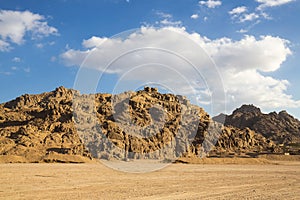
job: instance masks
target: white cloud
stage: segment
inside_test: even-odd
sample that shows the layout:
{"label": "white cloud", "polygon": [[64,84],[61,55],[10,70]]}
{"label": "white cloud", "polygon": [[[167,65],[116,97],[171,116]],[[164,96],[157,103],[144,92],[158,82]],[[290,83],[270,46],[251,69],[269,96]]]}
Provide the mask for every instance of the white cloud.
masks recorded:
{"label": "white cloud", "polygon": [[[179,19],[178,21],[174,20],[172,15],[171,14],[160,11],[156,11],[155,15],[156,14],[159,18],[162,18],[154,23],[158,26],[182,26],[182,23]],[[146,25],[149,26],[151,25]]]}
{"label": "white cloud", "polygon": [[[236,20],[241,23],[244,22],[248,21],[252,21],[259,18],[260,16],[258,14],[254,13],[249,13],[251,14],[246,13],[247,11],[247,7],[243,6],[238,6],[240,7],[236,7],[232,9],[232,10],[228,12],[231,16],[232,21],[233,20]],[[246,30],[242,29],[240,30],[244,31]],[[239,30],[238,32],[240,32]]]}
{"label": "white cloud", "polygon": [[21,58],[17,57],[15,57],[11,60],[14,62],[18,62],[16,63],[21,62]]}
{"label": "white cloud", "polygon": [[86,48],[92,48],[97,46],[101,44],[107,40],[107,38],[101,38],[93,36],[94,37],[89,38],[91,39],[85,40],[82,42],[82,46]]}
{"label": "white cloud", "polygon": [[295,1],[296,0],[257,0],[255,1],[261,4],[256,8],[259,10],[261,10],[268,7],[272,7],[279,6]]}
{"label": "white cloud", "polygon": [[229,71],[223,71],[223,76],[226,88],[227,95],[229,99],[228,100],[230,103],[228,108],[233,109],[243,104],[254,104],[260,107],[265,110],[273,110],[277,108],[283,109],[296,107],[300,108],[300,101],[295,101],[291,95],[286,94],[287,87],[290,83],[286,80],[278,80],[273,78],[269,76],[264,76],[260,74],[257,70],[248,70],[241,72],[237,73],[234,75]]}
{"label": "white cloud", "polygon": [[217,0],[209,0],[205,1],[199,1],[200,6],[201,5],[204,5],[208,7],[209,8],[214,8],[219,6],[223,3],[221,1]]}
{"label": "white cloud", "polygon": [[[263,19],[271,20],[272,18],[270,15],[265,12],[261,10],[259,11],[255,10],[254,12],[248,13],[248,8],[245,6],[238,6],[229,11],[228,14],[231,15],[231,19],[239,23],[248,22],[250,22],[256,20],[256,21],[255,24],[251,25],[253,26],[261,21]],[[249,26],[248,29],[249,31]],[[257,20],[255,19],[259,19]]]}
{"label": "white cloud", "polygon": [[175,21],[167,19],[164,19],[162,20],[158,23],[164,26],[181,26],[182,24],[182,22],[180,21]]}
{"label": "white cloud", "polygon": [[55,45],[55,42],[53,41],[49,42],[48,44],[51,46]]}
{"label": "white cloud", "polygon": [[40,49],[44,48],[44,44],[42,43],[37,43],[35,46]]}
{"label": "white cloud", "polygon": [[247,33],[249,31],[245,29],[241,29],[236,32],[241,33]]}
{"label": "white cloud", "polygon": [[253,36],[244,36],[246,37],[238,41],[234,41],[228,38],[222,38],[210,41],[206,43],[206,48],[219,67],[225,68],[233,71],[238,72],[252,70],[257,70],[265,72],[270,72],[275,71],[280,68],[281,63],[285,61],[287,56],[291,54],[290,50],[287,46],[289,42],[288,41],[278,37],[268,36],[263,36],[258,40]]}
{"label": "white cloud", "polygon": [[4,10],[0,10],[0,50],[3,51],[9,50],[10,44],[13,43],[20,45],[25,41],[24,37],[28,31],[31,35],[31,38],[34,39],[39,38],[53,34],[57,34],[57,29],[48,25],[43,16],[38,14],[35,14],[29,11],[18,11]]}
{"label": "white cloud", "polygon": [[252,21],[259,18],[259,15],[255,13],[252,13],[248,14],[244,14],[244,15],[240,17],[239,21],[241,22]]}
{"label": "white cloud", "polygon": [[160,11],[157,11],[156,14],[157,15],[162,18],[172,18],[173,16],[171,14]]}
{"label": "white cloud", "polygon": [[192,14],[190,18],[193,19],[198,19],[199,17],[199,15],[197,14],[193,14],[193,16]]}
{"label": "white cloud", "polygon": [[268,16],[270,15],[264,12],[261,12],[261,16],[265,19],[270,20],[274,19],[270,16]]}
{"label": "white cloud", "polygon": [[5,51],[9,51],[11,49],[9,43],[4,41],[0,39],[0,51],[3,51],[1,52]]}
{"label": "white cloud", "polygon": [[[253,36],[246,36],[240,40],[234,40],[225,37],[212,40],[197,33],[189,33],[182,27],[165,27],[157,29],[150,27],[142,27],[136,32],[121,38],[108,39],[99,46],[95,48],[97,42],[87,49],[81,50],[76,50],[72,49],[66,50],[61,56],[66,65],[73,66],[79,66],[84,62],[84,67],[96,69],[102,72],[114,74],[118,75],[123,84],[119,84],[124,90],[135,89],[138,82],[155,82],[164,85],[171,85],[179,93],[190,96],[197,94],[196,98],[200,98],[203,105],[205,105],[211,101],[207,86],[210,90],[218,88],[217,82],[220,81],[216,73],[210,73],[214,68],[211,61],[207,58],[207,54],[214,60],[222,77],[224,86],[227,96],[227,108],[231,109],[244,103],[251,103],[260,106],[264,109],[273,108],[279,108],[300,107],[300,101],[294,100],[292,96],[287,94],[288,81],[273,78],[265,74],[278,70],[286,59],[292,53],[288,46],[290,42],[279,37],[268,36],[262,36],[258,39]],[[101,41],[104,39],[95,37],[90,41]],[[223,100],[221,96],[217,101],[221,102]],[[199,71],[203,79],[199,78]],[[188,63],[194,63],[193,67]],[[189,62],[181,58],[186,58]],[[205,51],[201,50],[202,47]]]}
{"label": "white cloud", "polygon": [[238,7],[237,7],[228,12],[229,14],[234,16],[238,15],[247,11],[247,8],[244,6],[240,6]]}

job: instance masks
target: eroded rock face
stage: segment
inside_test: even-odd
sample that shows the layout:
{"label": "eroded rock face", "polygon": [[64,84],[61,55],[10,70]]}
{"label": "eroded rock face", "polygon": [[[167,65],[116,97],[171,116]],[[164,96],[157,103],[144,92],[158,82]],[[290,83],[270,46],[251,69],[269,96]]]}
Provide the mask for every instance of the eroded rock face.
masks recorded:
{"label": "eroded rock face", "polygon": [[[17,156],[22,157],[21,162],[77,162],[78,157],[91,159],[91,157],[109,159],[173,159],[178,157],[191,155],[206,156],[211,152],[215,155],[219,155],[223,152],[234,154],[246,152],[274,151],[275,147],[273,142],[249,129],[240,129],[232,127],[225,127],[221,124],[214,122],[202,108],[191,104],[185,97],[159,93],[157,89],[148,87],[143,90],[135,92],[126,92],[118,95],[104,94],[81,95],[76,91],[60,87],[54,91],[37,95],[24,95],[12,101],[0,105],[0,156]],[[288,115],[282,112],[281,117],[292,120]]]}
{"label": "eroded rock face", "polygon": [[256,132],[261,134],[268,139],[273,141],[278,144],[300,143],[300,121],[287,113],[286,111],[282,111],[277,114],[276,112],[272,112],[268,114],[263,114],[259,109],[252,105],[243,105],[242,107],[237,109],[230,115],[226,116],[225,125],[237,127],[241,129],[248,127]]}
{"label": "eroded rock face", "polygon": [[86,157],[91,157],[85,148],[77,134],[72,119],[72,105],[73,91],[61,87],[50,93],[45,93],[38,95],[24,95],[12,101],[0,105],[0,155],[14,155],[24,157],[27,162],[34,162],[47,161],[47,156],[55,153],[71,155],[78,155]]}
{"label": "eroded rock face", "polygon": [[242,155],[255,156],[261,153],[277,153],[281,152],[280,148],[272,141],[267,139],[263,136],[248,128],[242,129],[230,126],[224,126],[223,129],[222,134],[219,138],[215,148],[211,153],[210,151],[210,156],[216,155],[221,156],[230,156]]}
{"label": "eroded rock face", "polygon": [[[97,94],[93,96],[77,96],[74,102],[75,120],[79,134],[95,158],[111,158],[124,159],[129,158],[172,159],[181,156],[187,152],[196,152],[195,148],[191,147],[193,142],[197,139],[198,132],[207,132],[210,121],[209,115],[202,109],[189,103],[184,97],[170,94],[160,94],[157,89],[145,87],[145,89],[137,92],[127,92],[119,95],[101,94]],[[87,109],[87,105],[93,105],[93,108]]]}

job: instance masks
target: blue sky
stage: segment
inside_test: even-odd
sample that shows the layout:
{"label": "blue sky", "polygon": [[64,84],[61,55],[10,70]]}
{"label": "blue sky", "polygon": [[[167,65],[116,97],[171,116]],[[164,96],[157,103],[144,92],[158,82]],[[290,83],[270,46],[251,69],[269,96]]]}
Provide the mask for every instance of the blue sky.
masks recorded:
{"label": "blue sky", "polygon": [[[186,0],[143,1],[139,0],[101,0],[97,1],[81,0],[29,1],[0,0],[0,85],[1,91],[0,102],[11,100],[25,93],[34,94],[52,90],[61,85],[72,89],[78,82],[78,73],[86,73],[83,82],[94,84],[100,73],[103,79],[95,86],[99,92],[109,92],[140,88],[146,80],[155,84],[158,77],[165,80],[164,84],[177,88],[176,92],[197,99],[202,106],[209,109],[214,88],[220,87],[215,79],[221,80],[226,98],[226,111],[228,112],[244,103],[252,103],[262,108],[264,112],[286,110],[300,119],[300,94],[299,89],[300,81],[299,77],[300,71],[299,61],[300,57],[300,4],[298,0],[245,0],[241,1],[209,0],[198,1]],[[197,43],[213,61],[220,77],[203,72],[205,76],[202,81],[197,79],[192,72],[182,65],[177,67],[166,59],[173,59],[155,51],[152,55],[163,61],[164,65],[157,65],[151,69],[153,73],[147,71],[145,67],[135,71],[131,66],[136,63],[134,55],[127,57],[126,62],[120,60],[120,64],[112,67],[110,71],[104,71],[105,59],[115,57],[122,53],[121,49],[159,46],[188,56],[192,59],[198,57],[201,50],[186,52],[187,44],[192,40]],[[193,93],[189,89],[167,70],[177,70],[192,83]],[[225,99],[215,95],[215,102],[219,102]],[[133,35],[134,31],[118,34],[134,28],[138,35]],[[99,45],[105,48],[105,52],[96,50]],[[221,109],[215,109],[212,114],[224,111]],[[140,52],[146,59],[149,55],[144,52]],[[122,36],[123,41],[116,40],[117,36]],[[164,68],[165,64],[173,65],[168,68]],[[198,86],[205,83],[208,87]],[[124,42],[127,37],[129,44]],[[179,38],[178,34],[186,39]],[[116,87],[117,82],[120,86]]]}

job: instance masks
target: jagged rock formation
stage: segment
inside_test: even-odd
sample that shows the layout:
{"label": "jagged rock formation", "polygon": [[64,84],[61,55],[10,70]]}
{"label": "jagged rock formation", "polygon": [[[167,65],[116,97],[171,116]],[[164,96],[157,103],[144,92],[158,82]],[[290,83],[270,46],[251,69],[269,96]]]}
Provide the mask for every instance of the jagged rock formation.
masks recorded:
{"label": "jagged rock formation", "polygon": [[[77,91],[59,87],[55,91],[36,95],[24,95],[12,101],[0,105],[0,157],[7,157],[9,162],[84,162],[93,157],[97,158],[114,159],[140,158],[147,159],[173,159],[178,157],[191,155],[204,156],[209,153],[220,156],[224,154],[238,155],[242,153],[260,152],[264,151],[271,152],[276,151],[276,145],[271,141],[249,129],[240,129],[232,127],[224,127],[220,124],[213,122],[207,113],[200,107],[190,104],[186,97],[159,93],[157,89],[147,87],[143,90],[135,92],[126,92],[118,95],[104,94],[80,95]],[[14,159],[9,160],[13,155]],[[18,159],[14,160],[17,155]]]}
{"label": "jagged rock formation", "polygon": [[[111,158],[124,159],[129,158],[172,159],[182,155],[187,152],[201,152],[191,146],[193,141],[197,138],[197,134],[206,132],[209,126],[210,120],[209,116],[202,108],[192,105],[185,97],[168,94],[161,94],[154,88],[145,87],[145,89],[137,92],[127,92],[119,95],[103,94],[97,94],[94,96],[77,96],[74,101],[74,106],[75,120],[77,127],[78,133],[81,137],[94,157],[101,158]],[[93,105],[88,110],[86,105]]]}
{"label": "jagged rock formation", "polygon": [[[14,100],[0,105],[0,155],[11,155],[24,157],[23,161],[31,162],[35,162],[46,161],[44,162],[60,161],[65,162],[56,154],[76,155],[86,157],[90,157],[88,152],[85,148],[77,134],[72,119],[72,105],[73,91],[61,87],[50,93],[45,93],[38,95],[30,95],[26,94],[19,97]],[[74,162],[79,162],[83,159],[74,157]]]}
{"label": "jagged rock formation", "polygon": [[300,121],[287,113],[286,111],[282,111],[277,114],[276,112],[272,112],[268,114],[263,114],[260,109],[252,105],[244,105],[234,111],[231,115],[226,116],[224,125],[229,125],[243,129],[247,127],[253,130],[258,133],[260,133],[267,138],[272,140],[278,143],[293,143],[300,142]]}
{"label": "jagged rock formation", "polygon": [[279,147],[272,141],[267,139],[263,136],[248,128],[242,129],[230,126],[224,126],[222,132],[222,134],[218,140],[214,150],[210,152],[209,156],[214,156],[214,155],[226,157],[227,156],[237,156],[235,155],[244,156],[255,156],[262,153],[277,153],[281,151]]}
{"label": "jagged rock formation", "polygon": [[229,126],[237,127],[241,129],[248,128],[262,135],[269,140],[274,142],[279,145],[286,147],[291,146],[289,145],[299,146],[300,142],[300,121],[287,113],[286,111],[282,111],[278,113],[274,112],[267,114],[262,113],[260,109],[252,105],[244,105],[234,111],[231,115],[227,115],[221,114],[213,119],[217,121],[221,120],[225,121],[224,125]]}

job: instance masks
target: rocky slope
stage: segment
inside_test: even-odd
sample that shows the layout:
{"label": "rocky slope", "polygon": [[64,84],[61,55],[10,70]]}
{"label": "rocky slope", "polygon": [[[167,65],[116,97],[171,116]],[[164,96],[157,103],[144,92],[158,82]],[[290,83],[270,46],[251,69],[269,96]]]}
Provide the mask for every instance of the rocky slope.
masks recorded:
{"label": "rocky slope", "polygon": [[[42,161],[49,162],[55,161],[60,162],[60,161],[64,162],[68,160],[71,162],[77,162],[86,161],[81,157],[91,157],[85,148],[76,132],[72,118],[72,105],[73,91],[61,87],[52,92],[38,95],[30,95],[26,94],[19,97],[14,100],[0,105],[0,155],[3,155],[11,159],[7,156],[19,156],[19,158],[14,158],[13,160],[24,162],[38,162]],[[73,159],[64,157],[63,155],[72,155]]]}
{"label": "rocky slope", "polygon": [[220,124],[213,121],[203,109],[190,103],[185,97],[159,93],[157,89],[147,87],[143,90],[135,92],[126,92],[118,95],[104,94],[81,95],[76,91],[60,87],[54,91],[36,95],[23,95],[10,102],[0,104],[0,159],[5,162],[87,162],[90,158],[119,159],[175,159],[181,156],[189,156],[193,155],[202,156],[210,155],[215,156],[248,154],[253,153],[277,151],[277,147],[272,141],[257,133],[247,128],[224,127]]}
{"label": "rocky slope", "polygon": [[[222,114],[214,118],[214,120],[219,121],[225,121],[224,125],[229,126],[237,127],[241,129],[248,128],[262,135],[270,141],[273,141],[277,144],[284,147],[284,148],[288,148],[300,146],[300,121],[287,113],[286,111],[282,111],[278,113],[274,112],[267,114],[262,113],[260,109],[252,105],[244,105],[234,111],[231,115],[226,115]],[[294,148],[295,151],[298,148]]]}

